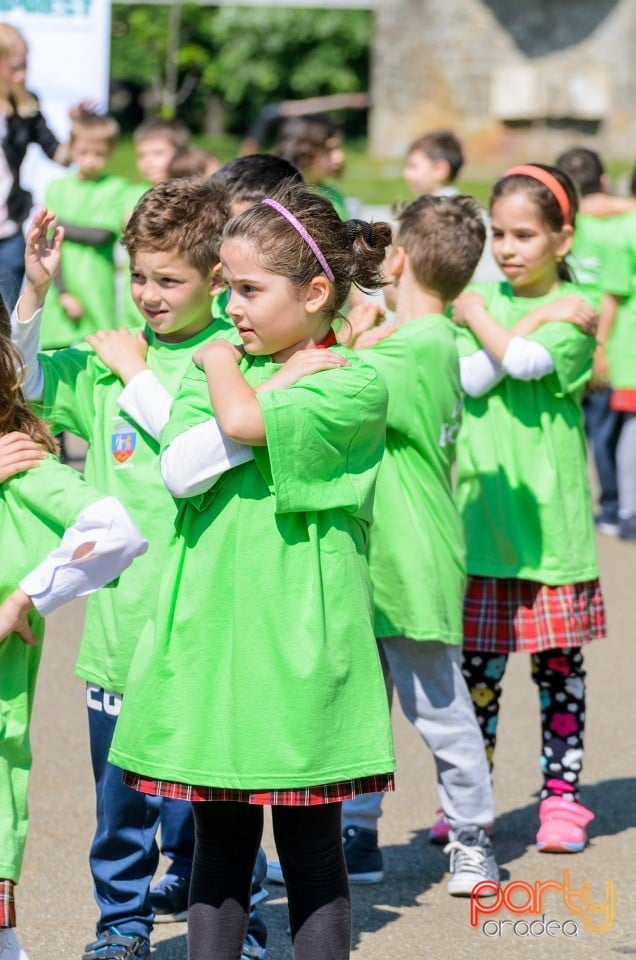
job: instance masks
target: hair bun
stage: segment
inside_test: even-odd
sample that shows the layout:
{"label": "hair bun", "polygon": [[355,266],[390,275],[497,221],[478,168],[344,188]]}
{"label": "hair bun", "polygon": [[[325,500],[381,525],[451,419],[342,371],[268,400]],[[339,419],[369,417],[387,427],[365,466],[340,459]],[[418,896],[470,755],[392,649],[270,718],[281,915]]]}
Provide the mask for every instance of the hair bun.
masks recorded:
{"label": "hair bun", "polygon": [[360,233],[368,246],[373,247],[375,243],[375,234],[372,225],[366,221],[354,218],[346,221],[347,236],[350,243],[352,244]]}

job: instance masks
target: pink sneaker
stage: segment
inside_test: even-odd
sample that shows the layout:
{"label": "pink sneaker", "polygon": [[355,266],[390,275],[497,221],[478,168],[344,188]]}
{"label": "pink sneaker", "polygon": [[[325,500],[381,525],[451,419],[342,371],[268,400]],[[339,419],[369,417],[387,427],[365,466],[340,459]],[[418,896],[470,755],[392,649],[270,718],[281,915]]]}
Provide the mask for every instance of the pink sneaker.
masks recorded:
{"label": "pink sneaker", "polygon": [[576,853],[582,851],[587,843],[586,825],[594,819],[594,814],[579,803],[556,796],[551,796],[542,801],[539,808],[539,816],[540,826],[536,839],[536,844],[539,852],[562,853]]}
{"label": "pink sneaker", "polygon": [[[443,813],[443,808],[438,808],[435,813],[443,815],[431,826],[428,832],[427,838],[430,843],[444,845],[449,842],[449,825]],[[494,828],[492,824],[485,827],[486,834],[491,838],[494,836]]]}

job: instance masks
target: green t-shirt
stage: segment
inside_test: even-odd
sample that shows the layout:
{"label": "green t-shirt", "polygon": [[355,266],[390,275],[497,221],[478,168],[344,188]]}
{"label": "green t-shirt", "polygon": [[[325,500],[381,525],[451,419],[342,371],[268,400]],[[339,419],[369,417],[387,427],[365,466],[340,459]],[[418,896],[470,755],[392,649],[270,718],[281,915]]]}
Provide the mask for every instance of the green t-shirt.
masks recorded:
{"label": "green t-shirt", "polygon": [[[555,586],[590,580],[598,575],[580,393],[590,374],[595,341],[569,322],[547,322],[528,338],[541,344],[550,352],[556,370],[539,380],[524,381],[507,376],[481,397],[465,396],[463,421],[457,444],[457,501],[465,526],[468,573],[482,576],[527,579]],[[575,285],[565,283],[544,298],[516,298],[506,282],[498,284],[478,284],[473,288],[484,297],[488,312],[505,328],[513,327],[530,309],[567,294],[582,293]],[[460,356],[469,356],[482,347],[469,329],[461,328],[457,335]]]}
{"label": "green t-shirt", "polygon": [[[145,632],[135,654],[109,760],[126,769],[178,782],[244,789],[292,788],[339,781],[393,770],[394,762],[387,701],[372,624],[372,605],[366,551],[375,479],[383,453],[387,391],[374,369],[340,348],[350,358],[352,366],[318,373],[287,389],[258,393],[268,445],[254,448],[255,460],[228,471],[210,491],[181,503],[176,532],[164,561],[155,630]],[[162,439],[162,446],[211,415],[206,377],[193,367],[184,380]],[[267,358],[246,358],[240,366],[252,386],[269,378],[279,367]]]}
{"label": "green t-shirt", "polygon": [[577,285],[599,302],[602,294],[607,293],[620,297],[627,296],[631,287],[632,279],[632,262],[622,235],[621,222],[624,217],[601,218],[584,214],[577,214],[572,250],[568,257],[568,264],[571,268]]}
{"label": "green t-shirt", "polygon": [[[56,431],[67,430],[89,442],[85,468],[86,479],[106,494],[118,496],[149,542],[149,549],[133,566],[122,574],[115,588],[92,595],[88,601],[85,625],[76,671],[79,676],[110,691],[122,693],[135,646],[146,621],[153,612],[165,548],[172,532],[175,513],[174,501],[164,486],[160,473],[159,444],[119,408],[117,401],[123,389],[122,383],[86,344],[40,356],[44,379],[44,393],[38,409]],[[146,362],[149,368],[173,397],[197,346],[222,332],[213,324],[194,337],[181,343],[168,343],[158,340],[149,328],[145,330],[149,345]]]}
{"label": "green t-shirt", "polygon": [[60,305],[56,287],[52,285],[47,295],[42,317],[41,340],[44,350],[67,346],[80,340],[99,329],[111,329],[116,326],[114,249],[116,238],[120,233],[124,216],[124,198],[128,185],[124,179],[107,174],[95,181],[80,180],[75,174],[52,181],[47,190],[45,205],[53,210],[58,218],[76,226],[106,229],[115,235],[111,241],[97,247],[75,242],[66,238],[62,246],[61,267],[66,291],[78,297],[84,308],[84,314],[78,322],[70,320]]}
{"label": "green t-shirt", "polygon": [[404,635],[417,640],[435,640],[453,644],[462,643],[462,601],[465,584],[465,554],[461,521],[453,498],[451,472],[461,415],[461,392],[453,323],[443,316],[431,315],[406,324],[385,340],[360,355],[382,375],[389,392],[386,449],[378,477],[369,552],[369,559],[374,595],[376,636]]}
{"label": "green t-shirt", "polygon": [[315,186],[315,191],[330,200],[339,217],[343,221],[348,221],[349,215],[346,206],[346,199],[343,193],[336,187],[332,184],[328,183],[322,183]]}
{"label": "green t-shirt", "polygon": [[636,389],[636,213],[613,218],[614,228],[629,256],[630,266],[630,286],[624,301],[619,307],[607,346],[607,353],[610,370],[610,382],[614,389]]}

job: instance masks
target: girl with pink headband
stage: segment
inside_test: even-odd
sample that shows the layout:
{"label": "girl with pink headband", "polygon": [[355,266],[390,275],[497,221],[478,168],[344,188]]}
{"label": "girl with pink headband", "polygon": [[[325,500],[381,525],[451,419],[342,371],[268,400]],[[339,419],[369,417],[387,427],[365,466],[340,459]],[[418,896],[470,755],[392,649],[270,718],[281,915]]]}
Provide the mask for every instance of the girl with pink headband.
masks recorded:
{"label": "girl with pink headband", "polygon": [[594,816],[580,801],[579,778],[582,766],[585,707],[584,644],[605,635],[604,607],[599,582],[580,395],[592,369],[596,315],[570,278],[565,259],[571,247],[577,205],[575,189],[567,176],[555,168],[529,164],[511,168],[494,186],[491,201],[493,255],[506,278],[502,283],[476,285],[454,303],[454,318],[461,328],[458,339],[465,412],[457,449],[457,497],[466,532],[468,581],[464,612],[464,671],[491,764],[495,747],[502,679],[510,652],[530,653],[532,678],[539,691],[542,734],[541,760],[542,782],[537,848],[544,852],[579,852],[587,842],[586,826]]}
{"label": "girl with pink headband", "polygon": [[[143,792],[192,800],[197,838],[188,911],[189,960],[239,960],[249,912],[251,878],[261,837],[264,805],[271,805],[275,838],[288,894],[293,949],[295,960],[346,960],[350,953],[350,901],[341,835],[341,802],[360,793],[392,789],[394,761],[386,694],[373,630],[371,594],[365,550],[371,518],[375,478],[383,455],[387,390],[374,368],[336,343],[332,325],[353,284],[377,289],[391,230],[388,224],[343,223],[328,200],[298,187],[287,192],[250,208],[227,223],[221,243],[221,263],[230,292],[227,310],[242,340],[241,349],[222,338],[201,348],[179,391],[162,438],[162,466],[172,491],[183,498],[177,530],[166,561],[154,630],[140,640],[131,670],[110,760],[127,770],[126,782]],[[229,447],[244,450],[243,462],[219,476],[209,462],[205,432],[215,419]],[[271,703],[266,726],[253,704]]]}

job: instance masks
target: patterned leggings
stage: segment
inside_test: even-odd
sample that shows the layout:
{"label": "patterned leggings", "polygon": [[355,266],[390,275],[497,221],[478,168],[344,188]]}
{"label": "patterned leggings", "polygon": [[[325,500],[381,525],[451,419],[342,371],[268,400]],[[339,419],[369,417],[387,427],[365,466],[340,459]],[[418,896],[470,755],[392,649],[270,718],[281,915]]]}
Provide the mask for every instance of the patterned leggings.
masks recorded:
{"label": "patterned leggings", "polygon": [[[531,676],[539,691],[541,713],[542,745],[541,765],[544,779],[541,799],[551,796],[560,796],[574,800],[579,800],[578,782],[582,765],[585,716],[585,677],[582,649],[572,647],[531,654]],[[507,665],[508,655],[464,650],[462,670],[470,692],[491,769],[495,747],[501,694],[501,682]]]}

